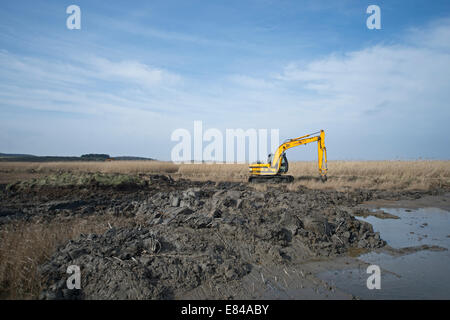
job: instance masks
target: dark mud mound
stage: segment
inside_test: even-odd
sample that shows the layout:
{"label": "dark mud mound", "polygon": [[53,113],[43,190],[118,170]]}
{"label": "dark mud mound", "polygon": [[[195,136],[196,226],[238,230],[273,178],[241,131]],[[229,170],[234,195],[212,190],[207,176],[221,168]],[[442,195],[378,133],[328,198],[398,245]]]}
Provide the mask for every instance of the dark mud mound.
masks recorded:
{"label": "dark mud mound", "polygon": [[[175,180],[165,175],[139,175],[131,177],[121,175],[85,174],[80,177],[63,174],[8,186],[0,193],[0,228],[9,223],[19,221],[41,224],[60,222],[65,225],[94,218],[106,227],[109,222],[124,221],[127,227],[113,228],[101,235],[84,235],[61,246],[40,269],[44,282],[41,299],[172,299],[183,298],[193,290],[209,288],[209,292],[218,292],[217,296],[209,294],[205,297],[228,298],[221,294],[226,284],[239,286],[260,268],[273,269],[295,268],[314,259],[321,259],[383,247],[385,243],[369,224],[354,217],[362,212],[358,205],[365,201],[379,199],[413,199],[423,196],[426,192],[357,190],[341,192],[334,190],[311,190],[303,187],[293,191],[284,185],[268,185],[263,193],[247,183]],[[67,267],[77,265],[81,270],[81,290],[69,290],[66,285]]]}
{"label": "dark mud mound", "polygon": [[[155,194],[179,189],[194,185],[191,181],[181,180],[175,181],[168,175],[140,175],[136,178],[130,179],[120,179],[122,175],[108,175],[108,181],[94,179],[92,174],[85,174],[86,184],[81,184],[77,181],[67,181],[57,176],[52,180],[48,179],[48,184],[44,184],[39,180],[33,180],[15,183],[9,186],[0,193],[0,225],[17,220],[28,220],[38,219],[42,221],[48,221],[65,217],[81,217],[94,214],[98,215],[112,213],[123,216],[131,216],[135,215],[133,204],[144,201]],[[56,182],[61,183],[61,181],[69,184],[55,185]]]}
{"label": "dark mud mound", "polygon": [[74,193],[79,193],[87,190],[96,192],[121,191],[133,191],[151,189],[167,188],[173,185],[173,179],[167,175],[150,175],[140,174],[132,175],[113,173],[82,173],[78,174],[68,173],[59,173],[9,184],[0,190],[5,195],[11,198],[25,198],[31,195],[35,198],[42,199],[60,197],[64,197]]}
{"label": "dark mud mound", "polygon": [[[80,237],[78,240],[69,242],[55,253],[50,262],[41,267],[41,272],[47,280],[47,289],[42,292],[40,299],[169,299],[179,292],[184,292],[194,288],[206,281],[213,279],[217,283],[239,279],[250,271],[251,266],[242,262],[237,254],[221,245],[211,244],[182,232],[167,239],[148,228],[135,227],[128,229],[111,229],[104,234],[99,236],[93,234]],[[81,267],[81,290],[68,290],[66,283],[67,275],[66,270],[69,265],[76,265]]]}
{"label": "dark mud mound", "polygon": [[[41,269],[42,274],[47,280],[40,298],[49,299],[169,299],[176,298],[203,284],[218,288],[225,283],[239,281],[249,273],[254,266],[295,265],[317,257],[329,257],[346,253],[351,248],[369,249],[384,246],[385,242],[373,230],[370,224],[357,220],[345,209],[339,208],[333,204],[351,204],[367,197],[366,193],[347,195],[330,192],[315,192],[308,190],[293,192],[278,190],[263,193],[248,188],[243,184],[205,184],[200,187],[157,192],[142,199],[129,202],[116,202],[107,209],[110,214],[120,214],[126,208],[129,215],[142,222],[142,226],[108,230],[105,234],[84,236],[61,247]],[[68,277],[66,270],[69,265],[79,265],[82,275],[82,287],[79,292],[68,290],[65,282]],[[67,207],[77,208],[81,202],[61,205],[68,211]]]}

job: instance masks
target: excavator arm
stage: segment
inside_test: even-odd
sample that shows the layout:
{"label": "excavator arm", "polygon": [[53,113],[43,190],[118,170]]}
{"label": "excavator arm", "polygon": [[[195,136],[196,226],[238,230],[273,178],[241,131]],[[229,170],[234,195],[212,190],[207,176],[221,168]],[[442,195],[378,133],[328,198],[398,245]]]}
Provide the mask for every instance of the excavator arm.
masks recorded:
{"label": "excavator arm", "polygon": [[249,166],[250,176],[250,182],[253,178],[251,177],[262,176],[269,178],[272,176],[279,176],[283,160],[287,162],[285,155],[285,153],[288,149],[299,146],[314,142],[318,142],[318,163],[319,171],[322,181],[326,181],[327,167],[327,159],[325,143],[325,133],[322,129],[320,132],[310,134],[286,141],[278,147],[270,162],[266,164],[253,164]]}

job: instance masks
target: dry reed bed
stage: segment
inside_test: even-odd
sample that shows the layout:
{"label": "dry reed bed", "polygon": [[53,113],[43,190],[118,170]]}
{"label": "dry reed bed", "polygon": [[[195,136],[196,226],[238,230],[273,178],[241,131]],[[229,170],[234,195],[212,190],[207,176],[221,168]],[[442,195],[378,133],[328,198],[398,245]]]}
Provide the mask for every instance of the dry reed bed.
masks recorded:
{"label": "dry reed bed", "polygon": [[114,218],[114,220],[106,221],[104,217],[91,216],[85,219],[81,218],[75,218],[63,221],[45,223],[37,222],[17,222],[8,224],[1,227],[0,232],[0,299],[37,299],[41,289],[42,280],[38,273],[38,266],[47,261],[58,246],[65,243],[69,240],[78,238],[80,234],[99,233],[104,233],[111,226],[117,227],[136,224],[135,220],[128,218]]}
{"label": "dry reed bed", "polygon": [[[318,175],[317,162],[291,162],[289,172],[297,181],[290,185],[289,189],[295,189],[298,185],[316,189],[333,188],[341,189],[352,188],[387,189],[414,189],[425,190],[435,187],[442,188],[450,186],[450,161],[329,161],[328,166],[328,182],[324,184],[317,180]],[[8,162],[0,163],[0,173],[36,173],[40,174],[64,172],[92,172],[129,174],[150,173],[170,174],[176,178],[185,178],[200,181],[246,181],[248,176],[248,166],[244,164],[176,164],[170,162],[154,161],[123,161],[101,162],[83,162],[50,162],[46,163]]]}
{"label": "dry reed bed", "polygon": [[37,162],[0,162],[0,173],[4,172],[5,173],[13,172],[20,173],[26,172],[33,173],[45,173],[68,172],[85,172],[118,173],[174,173],[178,171],[178,165],[171,163],[173,162],[151,161],[112,161],[108,162],[86,161],[74,161],[72,162],[45,162],[41,163]]}

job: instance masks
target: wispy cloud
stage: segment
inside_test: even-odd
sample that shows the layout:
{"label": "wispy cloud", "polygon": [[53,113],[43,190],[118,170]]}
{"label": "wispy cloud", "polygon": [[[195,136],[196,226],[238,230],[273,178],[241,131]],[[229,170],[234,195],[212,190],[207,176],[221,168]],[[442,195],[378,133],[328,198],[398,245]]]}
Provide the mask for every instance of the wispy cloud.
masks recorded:
{"label": "wispy cloud", "polygon": [[[339,145],[339,153],[352,155],[357,147],[366,148],[364,137],[372,135],[378,138],[369,140],[373,148],[390,138],[394,129],[403,131],[403,137],[425,141],[433,136],[425,130],[440,130],[448,143],[448,128],[439,125],[449,118],[450,84],[450,20],[435,21],[426,27],[411,29],[400,36],[397,42],[380,43],[346,51],[329,49],[317,58],[309,59],[300,53],[294,58],[292,52],[275,63],[265,49],[274,44],[265,38],[258,39],[253,45],[261,51],[254,55],[265,68],[257,68],[251,63],[254,56],[241,56],[239,52],[229,57],[234,47],[240,48],[245,39],[239,38],[235,41],[213,38],[214,32],[208,33],[190,34],[176,28],[165,30],[130,22],[104,20],[97,20],[97,27],[107,29],[106,36],[115,37],[112,41],[96,42],[102,33],[71,33],[72,38],[65,43],[63,33],[52,39],[44,34],[31,41],[25,34],[20,42],[25,50],[20,50],[11,45],[9,50],[0,50],[0,102],[2,139],[0,149],[7,146],[11,152],[34,152],[26,148],[40,145],[28,136],[39,135],[51,140],[57,126],[59,147],[68,149],[63,137],[79,145],[80,134],[76,132],[79,125],[87,128],[82,143],[92,143],[99,147],[105,139],[121,153],[135,140],[139,140],[134,150],[142,150],[152,145],[159,153],[145,155],[167,158],[170,153],[170,131],[178,127],[190,128],[193,120],[204,120],[206,126],[229,127],[280,128],[282,138],[322,128],[332,131],[330,152],[333,150],[333,139],[344,138],[347,143]],[[146,46],[139,46],[142,39],[149,37],[168,40]],[[184,42],[198,64],[191,64],[182,50]],[[58,113],[58,122],[54,122],[49,114]],[[358,131],[358,137],[349,133],[350,128]],[[125,29],[119,38],[114,31]],[[171,55],[170,59],[160,58],[167,52]],[[16,133],[25,140],[13,140]],[[127,41],[127,37],[134,38],[122,46],[121,40]],[[75,117],[83,117],[83,123],[75,121]],[[38,55],[32,50],[41,45]],[[223,55],[217,60],[213,59],[214,54]],[[22,44],[30,40],[30,47]],[[224,67],[216,65],[223,60]]]}
{"label": "wispy cloud", "polygon": [[152,87],[164,85],[175,85],[181,80],[180,76],[164,69],[151,67],[145,64],[135,61],[125,61],[113,62],[103,58],[96,57],[89,61],[89,67],[94,71],[97,78],[110,81],[127,82],[131,82],[137,85],[147,87]]}
{"label": "wispy cloud", "polygon": [[342,54],[332,54],[324,58],[301,64],[293,62],[286,66],[283,71],[275,76],[275,80],[284,82],[304,91],[305,96],[315,96],[318,103],[324,98],[329,102],[331,97],[332,103],[341,114],[353,110],[365,115],[369,111],[381,110],[378,106],[388,104],[391,112],[401,113],[412,110],[426,112],[431,108],[447,113],[447,102],[450,97],[448,86],[450,79],[450,49],[447,45],[450,41],[450,23],[446,20],[431,26],[420,32],[412,31],[406,35],[409,43],[393,45],[378,45]]}
{"label": "wispy cloud", "polygon": [[42,58],[36,58],[24,57],[4,51],[0,53],[1,84],[0,103],[4,106],[78,113],[95,113],[102,112],[107,113],[124,112],[128,113],[145,110],[156,112],[162,109],[169,90],[181,83],[181,76],[160,68],[156,68],[134,61],[120,61],[114,62],[102,57],[89,57],[82,62],[78,61],[52,61]]}
{"label": "wispy cloud", "polygon": [[2,105],[19,105],[25,107],[85,113],[100,112],[123,112],[130,113],[136,111],[171,112],[175,111],[184,112],[183,118],[190,109],[223,116],[225,109],[235,113],[227,115],[231,124],[239,113],[248,117],[256,106],[263,115],[271,114],[273,107],[287,112],[300,111],[314,122],[318,111],[322,111],[331,119],[357,118],[384,112],[401,114],[407,110],[426,111],[431,107],[446,112],[445,99],[449,94],[447,88],[450,78],[450,53],[440,43],[447,43],[450,26],[447,19],[420,32],[413,30],[406,34],[404,44],[390,45],[377,45],[341,54],[332,54],[323,58],[304,63],[292,61],[279,71],[275,70],[266,75],[232,74],[219,78],[204,81],[183,76],[166,69],[133,60],[114,61],[100,56],[88,55],[59,62],[17,55],[4,51],[0,52],[0,66],[2,73],[4,91],[0,96]]}

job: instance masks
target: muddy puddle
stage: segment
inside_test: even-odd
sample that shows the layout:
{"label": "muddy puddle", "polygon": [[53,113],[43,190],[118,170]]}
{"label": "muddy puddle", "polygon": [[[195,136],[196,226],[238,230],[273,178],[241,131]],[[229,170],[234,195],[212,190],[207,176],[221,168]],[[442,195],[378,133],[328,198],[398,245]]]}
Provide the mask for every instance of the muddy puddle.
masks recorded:
{"label": "muddy puddle", "polygon": [[370,274],[366,273],[366,266],[361,265],[357,268],[321,272],[317,276],[321,279],[326,281],[340,289],[362,299],[450,299],[450,211],[434,208],[417,208],[413,209],[391,208],[380,208],[384,211],[399,217],[401,219],[382,219],[371,216],[359,219],[373,224],[374,231],[379,232],[382,238],[387,241],[389,248],[366,253],[357,258],[368,264],[378,265],[381,269],[381,289],[368,289],[366,283]]}

